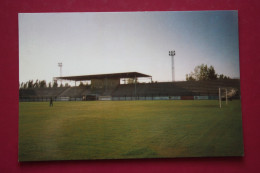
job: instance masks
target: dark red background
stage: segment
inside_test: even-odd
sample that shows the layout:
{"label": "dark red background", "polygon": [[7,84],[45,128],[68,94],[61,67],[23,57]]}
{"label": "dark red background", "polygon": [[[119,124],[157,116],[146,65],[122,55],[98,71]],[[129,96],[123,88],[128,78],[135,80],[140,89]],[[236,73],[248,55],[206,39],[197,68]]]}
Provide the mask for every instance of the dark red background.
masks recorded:
{"label": "dark red background", "polygon": [[[259,74],[260,64],[259,60],[260,52],[260,37],[260,4],[258,0],[168,0],[147,0],[143,1],[139,0],[103,0],[99,1],[89,0],[0,0],[0,72],[0,132],[0,172],[107,172],[210,172],[222,173],[243,172],[260,172],[260,133],[259,129],[260,123],[260,117],[259,113],[260,107],[260,72]],[[18,163],[18,79],[19,75],[18,40],[18,12],[92,12],[123,11],[186,11],[188,10],[239,10],[239,26],[241,85],[244,136],[245,156],[240,158],[196,158],[174,159],[155,159],[133,160],[113,160],[91,161],[66,161],[46,162]]]}

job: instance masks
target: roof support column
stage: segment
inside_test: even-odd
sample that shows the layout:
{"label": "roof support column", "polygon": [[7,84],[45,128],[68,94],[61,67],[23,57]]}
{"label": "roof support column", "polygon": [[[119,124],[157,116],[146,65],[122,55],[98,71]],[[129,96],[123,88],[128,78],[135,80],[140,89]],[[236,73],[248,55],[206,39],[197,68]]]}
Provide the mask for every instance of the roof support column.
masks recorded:
{"label": "roof support column", "polygon": [[107,90],[107,86],[108,82],[107,83],[107,78],[105,78],[105,92]]}
{"label": "roof support column", "polygon": [[136,79],[136,75],[134,79],[135,83],[135,101],[136,99],[136,81],[137,83]]}

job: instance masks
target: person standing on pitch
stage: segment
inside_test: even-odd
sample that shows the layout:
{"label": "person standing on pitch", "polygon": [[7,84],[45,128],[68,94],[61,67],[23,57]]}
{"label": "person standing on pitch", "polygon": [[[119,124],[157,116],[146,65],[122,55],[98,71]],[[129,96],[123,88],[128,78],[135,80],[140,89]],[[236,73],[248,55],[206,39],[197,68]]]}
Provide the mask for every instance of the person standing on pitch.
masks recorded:
{"label": "person standing on pitch", "polygon": [[51,96],[50,101],[50,107],[53,107],[53,100]]}

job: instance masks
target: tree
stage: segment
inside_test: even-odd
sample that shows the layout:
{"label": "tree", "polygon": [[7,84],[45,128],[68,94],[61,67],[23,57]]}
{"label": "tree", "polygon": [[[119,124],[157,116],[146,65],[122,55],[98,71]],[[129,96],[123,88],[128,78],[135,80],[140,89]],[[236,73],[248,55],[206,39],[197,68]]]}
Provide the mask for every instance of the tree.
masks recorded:
{"label": "tree", "polygon": [[28,82],[26,82],[23,84],[23,88],[26,89],[28,86]]}
{"label": "tree", "polygon": [[138,79],[136,78],[128,78],[127,80],[127,84],[131,84],[138,83]]}
{"label": "tree", "polygon": [[57,88],[58,86],[57,80],[56,79],[53,83],[53,88]]}
{"label": "tree", "polygon": [[42,88],[46,88],[47,87],[46,82],[45,80],[41,80],[43,81],[39,81],[39,87]]}
{"label": "tree", "polygon": [[69,87],[71,86],[67,83],[65,83],[65,87]]}
{"label": "tree", "polygon": [[33,88],[39,88],[39,83],[38,78],[33,85]]}
{"label": "tree", "polygon": [[84,87],[84,86],[83,82],[80,82],[79,87]]}
{"label": "tree", "polygon": [[218,74],[218,79],[223,80],[229,79],[231,78],[222,74],[220,74],[219,76]]}
{"label": "tree", "polygon": [[210,66],[208,69],[208,80],[213,80],[217,79],[217,75],[213,66]]}
{"label": "tree", "polygon": [[33,88],[33,80],[29,80],[27,83],[27,87],[29,88]]}
{"label": "tree", "polygon": [[60,83],[60,87],[63,87],[63,85],[64,84]]}
{"label": "tree", "polygon": [[193,76],[191,75],[186,74],[186,81],[195,81],[195,78],[191,77]]}
{"label": "tree", "polygon": [[48,88],[51,88],[52,86],[50,81],[48,84]]}
{"label": "tree", "polygon": [[213,80],[225,78],[225,79],[229,79],[229,77],[223,75],[222,77],[222,75],[218,75],[215,71],[214,67],[212,66],[208,67],[207,65],[202,64],[200,65],[199,65],[194,68],[194,72],[189,73],[191,74],[186,74],[186,80],[188,81],[192,81],[209,80]]}

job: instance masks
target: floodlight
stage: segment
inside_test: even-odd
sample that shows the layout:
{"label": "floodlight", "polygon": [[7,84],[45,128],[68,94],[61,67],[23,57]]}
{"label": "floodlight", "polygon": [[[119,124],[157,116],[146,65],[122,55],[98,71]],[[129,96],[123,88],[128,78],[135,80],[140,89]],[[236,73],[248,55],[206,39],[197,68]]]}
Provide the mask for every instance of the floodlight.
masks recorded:
{"label": "floodlight", "polygon": [[173,51],[169,51],[169,56],[173,57],[171,58],[172,60],[172,83],[175,79],[174,72],[174,62],[175,50],[171,50]]}

